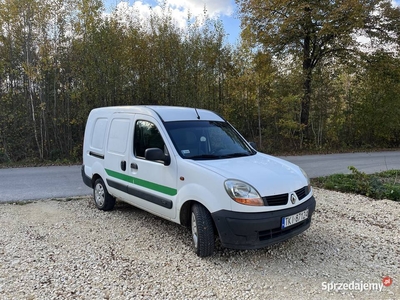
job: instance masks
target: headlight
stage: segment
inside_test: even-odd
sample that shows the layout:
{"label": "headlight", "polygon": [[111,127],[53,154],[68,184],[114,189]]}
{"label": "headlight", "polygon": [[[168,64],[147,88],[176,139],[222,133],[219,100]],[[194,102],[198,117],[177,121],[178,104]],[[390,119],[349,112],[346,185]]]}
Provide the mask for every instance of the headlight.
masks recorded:
{"label": "headlight", "polygon": [[241,204],[255,206],[263,206],[264,203],[259,194],[252,186],[244,182],[237,180],[225,180],[225,188],[229,196],[235,201]]}

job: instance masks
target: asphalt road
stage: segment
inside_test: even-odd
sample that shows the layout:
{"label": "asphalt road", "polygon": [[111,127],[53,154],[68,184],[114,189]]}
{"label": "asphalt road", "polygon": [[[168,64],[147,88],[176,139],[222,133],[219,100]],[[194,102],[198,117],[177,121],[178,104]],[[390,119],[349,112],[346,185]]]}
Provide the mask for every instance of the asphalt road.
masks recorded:
{"label": "asphalt road", "polygon": [[341,173],[347,174],[352,172],[347,168],[350,166],[354,166],[360,171],[370,174],[372,173],[394,169],[400,170],[400,151],[384,151],[386,152],[358,153],[348,153],[338,154],[318,155],[290,156],[280,157],[301,166],[311,178]]}
{"label": "asphalt road", "polygon": [[[6,169],[0,169],[0,202],[8,202],[55,198],[89,195],[93,192],[82,181],[80,170],[80,166],[53,166],[49,167],[18,168]],[[400,151],[391,151],[387,152],[359,153],[295,156],[290,156],[280,157],[298,165],[304,169],[311,178],[315,177],[328,175],[336,173],[350,173],[347,166],[354,166],[359,170],[367,173],[371,173],[393,169],[400,169]]]}
{"label": "asphalt road", "polygon": [[91,190],[83,183],[81,175],[81,166],[51,166],[49,167],[40,167],[18,168],[0,169],[0,202],[7,202],[42,199],[79,196],[91,194]]}

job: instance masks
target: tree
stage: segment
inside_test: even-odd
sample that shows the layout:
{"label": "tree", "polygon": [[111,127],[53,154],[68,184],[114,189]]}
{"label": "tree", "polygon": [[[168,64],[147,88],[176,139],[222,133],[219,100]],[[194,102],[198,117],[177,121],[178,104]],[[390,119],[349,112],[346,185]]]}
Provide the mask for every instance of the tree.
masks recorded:
{"label": "tree", "polygon": [[313,71],[323,58],[343,56],[358,50],[357,38],[362,34],[381,42],[390,43],[396,42],[398,32],[399,8],[394,8],[389,0],[295,0],[236,0],[240,13],[243,31],[242,37],[276,56],[283,56],[287,59],[291,57],[298,57],[302,62],[303,78],[302,82],[303,88],[300,121],[308,133],[310,106],[312,93]]}
{"label": "tree", "polygon": [[363,70],[358,73],[362,81],[358,88],[358,97],[360,100],[356,105],[356,109],[354,117],[356,122],[355,125],[358,135],[354,139],[364,146],[389,147],[399,147],[400,143],[400,59],[393,57],[382,51],[377,51],[376,53],[368,55],[365,60],[365,65]]}

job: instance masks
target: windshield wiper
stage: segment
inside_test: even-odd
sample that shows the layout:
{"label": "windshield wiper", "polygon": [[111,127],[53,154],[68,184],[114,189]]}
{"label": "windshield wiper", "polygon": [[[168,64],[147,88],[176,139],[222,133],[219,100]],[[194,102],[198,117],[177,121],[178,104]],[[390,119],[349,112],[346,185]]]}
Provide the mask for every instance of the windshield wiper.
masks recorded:
{"label": "windshield wiper", "polygon": [[252,155],[246,152],[236,152],[238,153],[233,153],[221,155],[207,154],[198,155],[189,157],[185,157],[185,158],[190,159],[213,159],[230,158],[241,157],[245,156],[249,156]]}
{"label": "windshield wiper", "polygon": [[227,154],[220,157],[226,158],[229,158],[240,157],[252,155],[247,152],[238,152],[236,153]]}
{"label": "windshield wiper", "polygon": [[191,159],[216,159],[221,158],[221,155],[205,154],[201,154],[203,155],[198,155],[187,157],[184,158]]}

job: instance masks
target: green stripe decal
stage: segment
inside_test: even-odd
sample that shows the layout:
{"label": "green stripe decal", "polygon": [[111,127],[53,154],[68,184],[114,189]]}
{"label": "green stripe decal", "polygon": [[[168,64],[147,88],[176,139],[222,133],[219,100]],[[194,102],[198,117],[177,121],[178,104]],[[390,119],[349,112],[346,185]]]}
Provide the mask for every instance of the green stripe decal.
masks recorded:
{"label": "green stripe decal", "polygon": [[148,181],[137,178],[124,174],[120,173],[107,169],[105,169],[106,173],[110,176],[127,182],[156,191],[167,195],[173,196],[177,194],[177,190],[166,186],[161,185]]}

